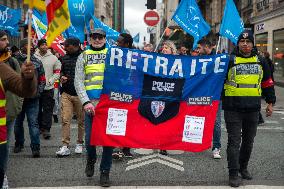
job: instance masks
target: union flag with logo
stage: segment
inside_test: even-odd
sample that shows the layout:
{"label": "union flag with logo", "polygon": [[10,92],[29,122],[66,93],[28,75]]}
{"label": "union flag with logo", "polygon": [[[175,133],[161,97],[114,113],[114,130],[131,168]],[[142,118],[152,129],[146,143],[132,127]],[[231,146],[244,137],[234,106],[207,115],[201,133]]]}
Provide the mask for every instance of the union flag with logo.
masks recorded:
{"label": "union flag with logo", "polygon": [[199,152],[207,149],[211,147],[213,131],[215,120],[221,93],[227,70],[229,59],[228,55],[224,54],[194,57],[189,56],[169,55],[146,52],[135,49],[126,49],[117,47],[109,48],[107,56],[104,78],[103,90],[93,118],[91,145],[120,147],[141,148],[168,150],[181,150],[195,152]]}

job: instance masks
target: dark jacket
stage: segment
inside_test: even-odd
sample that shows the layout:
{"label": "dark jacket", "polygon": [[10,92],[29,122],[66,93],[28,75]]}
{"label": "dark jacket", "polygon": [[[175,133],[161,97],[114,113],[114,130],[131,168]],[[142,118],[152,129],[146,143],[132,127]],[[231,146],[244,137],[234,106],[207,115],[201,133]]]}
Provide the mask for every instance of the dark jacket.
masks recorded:
{"label": "dark jacket", "polygon": [[[41,61],[35,57],[36,56],[31,55],[31,62],[34,64],[36,72],[36,76],[38,83],[37,88],[37,92],[35,97],[39,97],[40,95],[43,91],[45,87],[46,83],[45,72]],[[26,61],[27,57],[27,55],[20,52],[21,53],[17,54],[15,58],[17,59],[20,65],[21,65]]]}
{"label": "dark jacket", "polygon": [[61,94],[62,93],[64,92],[72,96],[77,96],[77,95],[74,84],[75,72],[76,62],[78,57],[81,53],[81,50],[79,50],[73,54],[67,54],[59,58],[59,61],[60,59],[62,65],[61,68],[60,79],[63,75],[64,76],[68,78],[66,83],[63,83],[60,89]]}
{"label": "dark jacket", "polygon": [[[261,107],[261,96],[225,96],[223,90],[223,95],[222,99],[223,103],[223,110],[242,112],[251,112],[260,111]],[[266,103],[273,103],[273,105],[276,101],[274,86],[272,81],[270,69],[268,64],[265,60],[265,59],[260,56],[258,56],[259,60],[258,64],[261,65],[263,72],[263,77],[261,82],[262,94],[265,98]],[[228,71],[234,66],[234,60],[236,56],[246,58],[236,51],[233,52],[236,53],[231,55],[229,64]],[[253,51],[250,57],[256,56],[257,55],[256,51]]]}
{"label": "dark jacket", "polygon": [[[6,109],[7,121],[14,121],[17,116],[21,111],[22,110],[23,98],[20,97],[16,95],[9,91],[6,91]],[[15,58],[11,57],[9,57],[7,61],[4,62],[11,67],[11,68],[19,74],[21,73],[21,71],[20,66],[18,62]]]}

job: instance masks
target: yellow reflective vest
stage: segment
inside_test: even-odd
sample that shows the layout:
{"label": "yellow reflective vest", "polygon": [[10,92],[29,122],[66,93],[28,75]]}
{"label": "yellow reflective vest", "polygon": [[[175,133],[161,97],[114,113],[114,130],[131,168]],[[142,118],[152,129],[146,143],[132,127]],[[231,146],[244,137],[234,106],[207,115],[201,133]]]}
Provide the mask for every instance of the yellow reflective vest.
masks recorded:
{"label": "yellow reflective vest", "polygon": [[7,136],[6,119],[6,112],[5,107],[6,103],[5,92],[4,88],[2,84],[1,77],[0,80],[0,145],[3,144],[7,143]]}
{"label": "yellow reflective vest", "polygon": [[90,99],[98,99],[100,96],[101,92],[103,88],[104,71],[105,67],[105,63],[106,55],[108,50],[106,47],[105,49],[98,51],[91,50],[91,49],[84,51],[84,58],[85,64],[84,68],[85,74],[85,79],[84,83],[87,94]]}
{"label": "yellow reflective vest", "polygon": [[224,85],[225,92],[225,96],[261,96],[261,83],[263,75],[263,72],[262,67],[259,63],[257,55],[249,58],[235,57],[234,64],[229,70],[226,83]]}

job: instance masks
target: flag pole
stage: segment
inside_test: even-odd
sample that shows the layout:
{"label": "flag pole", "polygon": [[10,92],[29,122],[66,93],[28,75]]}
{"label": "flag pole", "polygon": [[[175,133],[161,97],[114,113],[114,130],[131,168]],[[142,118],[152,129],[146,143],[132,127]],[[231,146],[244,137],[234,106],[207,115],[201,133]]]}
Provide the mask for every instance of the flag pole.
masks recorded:
{"label": "flag pole", "polygon": [[27,55],[27,63],[30,62],[31,52],[31,27],[32,11],[32,6],[30,2],[28,12],[28,40]]}
{"label": "flag pole", "polygon": [[219,34],[219,37],[216,49],[216,55],[218,53],[219,45],[220,47],[221,36]]}
{"label": "flag pole", "polygon": [[156,52],[160,43],[162,39],[165,34],[166,30],[172,22],[172,18],[163,32],[158,42],[158,44],[157,44],[155,49],[154,52]]}

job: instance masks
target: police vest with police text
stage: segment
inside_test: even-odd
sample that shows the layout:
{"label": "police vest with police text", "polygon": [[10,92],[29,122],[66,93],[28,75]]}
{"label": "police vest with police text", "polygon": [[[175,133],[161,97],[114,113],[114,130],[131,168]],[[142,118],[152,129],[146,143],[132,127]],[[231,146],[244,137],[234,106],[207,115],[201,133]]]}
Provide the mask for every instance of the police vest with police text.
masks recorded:
{"label": "police vest with police text", "polygon": [[263,75],[262,67],[259,63],[258,56],[254,56],[249,58],[235,57],[234,63],[233,67],[230,68],[228,73],[228,77],[226,82],[224,85],[225,92],[225,96],[229,97],[230,96],[252,96],[250,97],[257,96],[261,96],[261,83]]}
{"label": "police vest with police text", "polygon": [[108,50],[106,47],[105,49],[98,51],[90,50],[90,49],[85,51],[84,54],[85,66],[84,64],[85,77],[84,86],[85,84],[85,89],[89,98],[92,100],[93,99],[98,99],[100,96],[101,92],[103,88],[104,71],[105,67],[105,63],[106,55]]}

